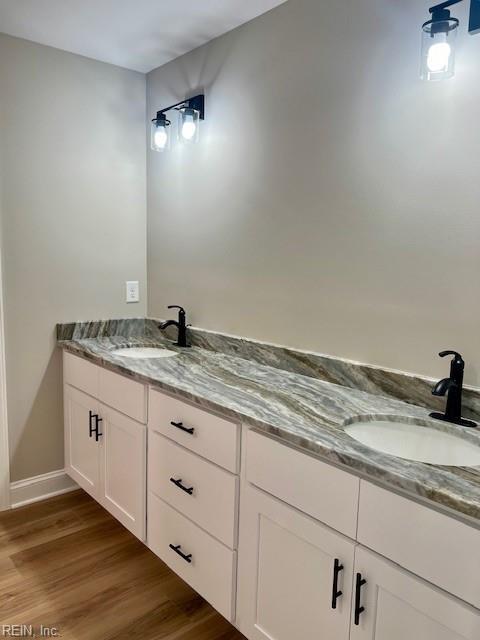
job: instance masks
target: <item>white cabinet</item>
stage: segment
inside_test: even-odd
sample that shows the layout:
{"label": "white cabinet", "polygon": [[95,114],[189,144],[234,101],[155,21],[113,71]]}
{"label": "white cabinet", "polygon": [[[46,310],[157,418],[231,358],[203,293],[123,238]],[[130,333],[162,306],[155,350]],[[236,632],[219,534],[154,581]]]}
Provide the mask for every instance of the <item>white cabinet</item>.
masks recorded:
{"label": "white cabinet", "polygon": [[[315,640],[322,638],[341,640],[474,640],[480,639],[480,614],[478,610],[338,534],[252,486],[247,484],[242,493],[240,528],[238,602],[238,627],[249,640],[289,640],[296,638]],[[341,592],[333,609],[334,593]]]}
{"label": "white cabinet", "polygon": [[320,638],[340,640],[348,640],[349,631],[352,577],[354,556],[354,543],[321,524],[250,485],[246,485],[242,493],[240,529],[238,597],[238,613],[237,622],[241,632],[251,640],[316,640]]}
{"label": "white cabinet", "polygon": [[66,471],[85,491],[98,500],[101,492],[100,483],[100,451],[95,434],[96,421],[99,414],[99,405],[98,401],[86,394],[66,384],[64,390],[65,445],[65,465]]}
{"label": "white cabinet", "polygon": [[[446,591],[476,604],[478,600],[478,547],[480,532],[418,504],[362,481],[358,508],[358,484],[349,475],[254,432],[244,433],[244,472],[241,493],[238,581],[237,626],[249,640],[319,640],[480,640],[480,611]],[[401,564],[403,568],[360,546],[355,539]],[[323,525],[319,520],[350,534],[351,540]],[[332,595],[342,591],[333,609]],[[355,529],[359,507],[358,534]],[[335,472],[340,482],[332,482]],[[416,572],[431,581],[417,577]]]}
{"label": "white cabinet", "polygon": [[[478,611],[370,552],[358,546],[355,555],[355,584],[358,575],[367,582],[361,586],[358,596],[354,593],[352,608],[351,640],[478,640],[480,636],[480,615]],[[364,611],[355,619],[356,607],[363,607]]]}
{"label": "white cabinet", "polygon": [[100,501],[104,507],[141,540],[145,540],[146,506],[146,426],[138,423],[124,415],[101,404],[100,412],[102,419],[102,445],[101,449],[102,491]]}
{"label": "white cabinet", "polygon": [[145,540],[146,518],[146,426],[136,422],[130,418],[104,405],[88,395],[68,385],[64,386],[66,472],[86,491],[111,513],[127,528],[140,539]]}
{"label": "white cabinet", "polygon": [[[147,505],[147,419],[148,415],[148,546],[251,640],[480,640],[480,574],[480,530],[397,495],[245,427],[240,449],[240,425],[115,373],[70,354],[65,354],[65,449],[67,473],[142,541],[146,539]],[[242,449],[242,478],[237,477]]]}

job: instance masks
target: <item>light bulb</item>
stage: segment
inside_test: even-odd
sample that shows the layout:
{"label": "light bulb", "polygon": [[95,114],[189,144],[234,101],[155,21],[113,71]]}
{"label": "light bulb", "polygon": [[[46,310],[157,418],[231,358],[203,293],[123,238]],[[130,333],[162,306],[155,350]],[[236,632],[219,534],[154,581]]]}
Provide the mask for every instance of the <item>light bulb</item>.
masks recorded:
{"label": "light bulb", "polygon": [[154,134],[154,144],[157,148],[162,149],[164,149],[168,141],[168,135],[166,130],[165,127],[160,127],[158,128],[157,128]]}
{"label": "light bulb", "polygon": [[192,116],[186,115],[184,121],[182,125],[182,137],[187,140],[191,140],[194,138],[196,131],[196,125],[194,121]]}
{"label": "light bulb", "polygon": [[451,46],[446,42],[432,44],[428,50],[427,61],[428,70],[431,72],[440,72],[448,68],[451,51]]}
{"label": "light bulb", "polygon": [[180,117],[178,129],[177,129],[180,142],[190,144],[198,141],[199,131],[199,120],[200,112],[188,106],[180,110]]}

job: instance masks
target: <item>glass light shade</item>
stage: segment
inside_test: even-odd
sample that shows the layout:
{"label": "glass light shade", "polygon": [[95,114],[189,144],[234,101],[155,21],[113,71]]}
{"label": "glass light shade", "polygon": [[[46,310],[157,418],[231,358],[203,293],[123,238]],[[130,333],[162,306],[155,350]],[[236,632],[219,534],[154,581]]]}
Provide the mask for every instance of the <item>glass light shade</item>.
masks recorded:
{"label": "glass light shade", "polygon": [[428,81],[443,80],[453,77],[455,72],[455,44],[457,32],[458,21],[452,18],[444,20],[440,22],[431,21],[423,25],[422,32],[421,78]]}
{"label": "glass light shade", "polygon": [[198,142],[199,134],[200,112],[194,109],[186,107],[180,110],[180,116],[178,130],[179,139],[185,143],[194,143]]}
{"label": "glass light shade", "polygon": [[163,152],[169,149],[170,143],[170,135],[168,121],[164,120],[153,120],[151,126],[151,146],[152,150],[159,152]]}

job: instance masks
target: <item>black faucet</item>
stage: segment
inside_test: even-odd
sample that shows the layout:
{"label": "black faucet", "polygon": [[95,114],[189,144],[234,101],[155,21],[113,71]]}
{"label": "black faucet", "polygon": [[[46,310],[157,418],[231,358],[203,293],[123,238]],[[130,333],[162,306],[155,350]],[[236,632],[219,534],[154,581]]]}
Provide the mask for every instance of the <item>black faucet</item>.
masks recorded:
{"label": "black faucet", "polygon": [[445,413],[434,412],[430,413],[431,417],[468,427],[477,427],[476,423],[468,420],[462,419],[461,415],[462,407],[462,402],[463,380],[465,363],[462,357],[457,351],[447,350],[439,353],[442,358],[449,355],[453,355],[454,357],[451,362],[450,373],[450,377],[443,379],[436,383],[432,390],[432,394],[436,396],[443,396],[447,395],[447,400]]}
{"label": "black faucet", "polygon": [[176,326],[178,330],[178,338],[175,344],[180,347],[188,347],[192,346],[187,343],[187,330],[186,317],[186,313],[182,306],[175,305],[170,305],[167,309],[179,309],[178,321],[173,320],[169,320],[159,325],[159,329],[163,330],[170,326]]}

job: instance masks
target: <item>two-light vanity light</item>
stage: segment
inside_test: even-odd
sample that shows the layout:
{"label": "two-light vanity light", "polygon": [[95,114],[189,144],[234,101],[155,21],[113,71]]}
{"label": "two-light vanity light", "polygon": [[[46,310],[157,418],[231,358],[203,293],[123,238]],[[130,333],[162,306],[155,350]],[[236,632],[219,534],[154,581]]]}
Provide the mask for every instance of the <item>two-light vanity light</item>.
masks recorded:
{"label": "two-light vanity light", "polygon": [[167,117],[167,112],[173,110],[178,111],[179,116],[177,129],[178,133],[178,139],[184,143],[194,143],[198,141],[199,135],[199,127],[200,121],[205,119],[205,96],[202,94],[182,101],[157,112],[156,117],[152,120],[151,131],[151,149],[160,152],[169,150],[171,142],[171,127],[172,123]]}
{"label": "two-light vanity light", "polygon": [[[452,17],[448,8],[463,0],[449,0],[430,8],[431,19],[422,25],[422,48],[421,75],[422,79],[430,81],[435,80],[441,80],[453,77],[455,70],[455,42],[458,28],[460,23],[457,18]],[[480,32],[480,0],[471,0],[469,32],[473,34]]]}

